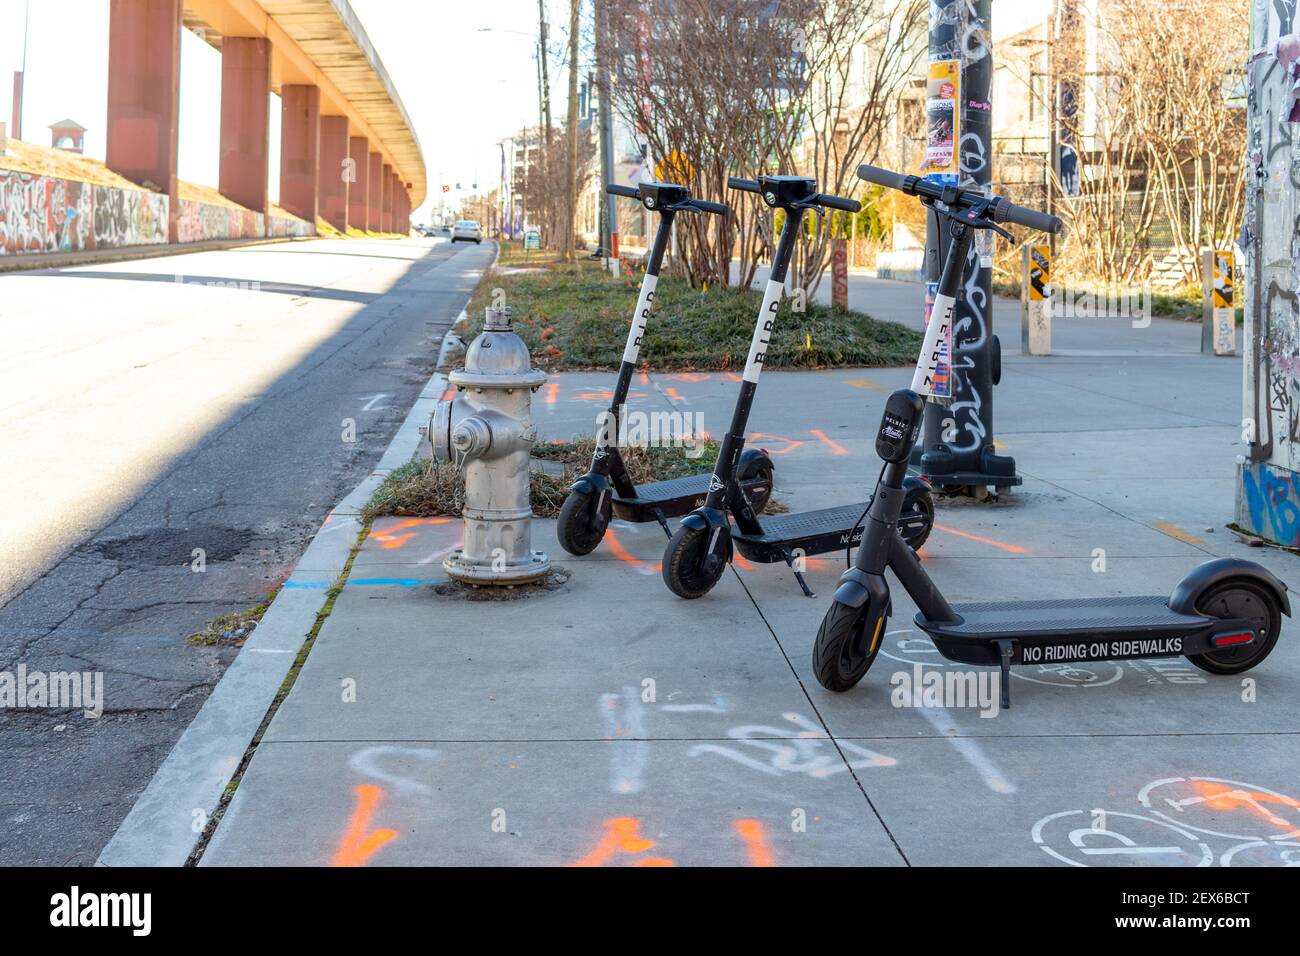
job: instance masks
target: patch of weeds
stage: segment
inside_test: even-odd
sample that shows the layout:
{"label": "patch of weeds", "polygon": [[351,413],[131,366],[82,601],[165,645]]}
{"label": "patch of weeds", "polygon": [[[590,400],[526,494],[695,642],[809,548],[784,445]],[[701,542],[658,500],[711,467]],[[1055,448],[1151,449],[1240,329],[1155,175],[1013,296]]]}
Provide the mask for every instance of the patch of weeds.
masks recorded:
{"label": "patch of weeds", "polygon": [[[468,341],[482,329],[484,311],[497,287],[503,289],[514,314],[514,329],[529,346],[535,365],[551,369],[618,368],[640,279],[635,275],[612,276],[593,263],[580,261],[549,265],[543,273],[487,274],[467,308],[469,323],[464,338]],[[657,306],[642,343],[640,359],[650,369],[725,370],[744,366],[761,297],[757,291],[732,288],[695,289],[682,278],[663,276],[656,289]],[[912,365],[921,343],[921,335],[895,322],[880,321],[860,312],[835,310],[819,303],[808,303],[805,311],[796,313],[788,300],[781,307],[766,355],[765,368],[808,368]]]}
{"label": "patch of weeds", "polygon": [[270,591],[263,603],[251,608],[218,616],[203,629],[186,637],[186,643],[192,646],[212,646],[241,647],[252,633],[275,598],[277,591]]}

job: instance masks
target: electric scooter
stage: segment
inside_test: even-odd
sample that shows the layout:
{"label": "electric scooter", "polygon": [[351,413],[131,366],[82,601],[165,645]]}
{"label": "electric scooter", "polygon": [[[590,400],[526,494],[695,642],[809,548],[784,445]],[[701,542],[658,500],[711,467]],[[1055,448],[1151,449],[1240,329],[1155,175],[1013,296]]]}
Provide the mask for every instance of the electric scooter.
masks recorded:
{"label": "electric scooter", "polygon": [[[557,524],[558,541],[569,554],[586,555],[598,547],[613,516],[636,523],[657,521],[669,537],[668,517],[680,517],[704,502],[711,478],[708,472],[636,486],[631,480],[616,443],[623,411],[654,300],[657,281],[676,214],[683,211],[727,214],[727,205],[692,198],[683,186],[661,182],[643,182],[636,188],[614,185],[606,187],[610,194],[641,200],[644,207],[661,215],[628,334],[610,408],[598,433],[589,472],[575,481],[560,511]],[[755,512],[762,512],[771,494],[775,468],[767,453],[753,448],[745,452],[739,463],[739,481]]]}
{"label": "electric scooter", "polygon": [[[752,511],[734,507],[732,492],[742,455],[747,421],[777,315],[789,265],[807,211],[823,216],[826,207],[856,214],[861,208],[857,200],[818,193],[815,179],[780,174],[752,180],[729,178],[730,188],[760,194],[769,207],[782,210],[786,216],[753,334],[732,423],[722,442],[709,492],[703,504],[684,518],[670,540],[662,562],[662,577],[672,592],[686,599],[702,597],[717,583],[736,550],[747,559],[760,563],[784,562],[791,567],[805,596],[814,597],[797,564],[799,558],[852,547],[861,537],[868,502],[769,517],[762,523]],[[900,531],[911,548],[920,549],[933,525],[934,507],[929,484],[920,477],[908,476],[899,522]],[[737,525],[733,532],[727,517],[729,509]]]}
{"label": "electric scooter", "polygon": [[1226,557],[1205,562],[1183,577],[1169,597],[1153,596],[988,602],[950,605],[897,532],[904,498],[903,481],[951,320],[974,231],[987,228],[1011,239],[999,222],[1055,233],[1061,220],[1000,198],[863,165],[857,172],[861,179],[915,196],[951,223],[951,240],[911,387],[895,391],[888,399],[874,445],[884,463],[853,567],[844,573],[815,640],[812,666],[820,684],[831,691],[845,691],[858,683],[877,656],[886,619],[893,612],[885,570],[889,569],[920,610],[913,620],[948,661],[1001,667],[1001,706],[1010,707],[1010,666],[1180,656],[1212,674],[1237,674],[1264,660],[1278,639],[1282,614],[1292,615],[1285,585],[1261,565]]}

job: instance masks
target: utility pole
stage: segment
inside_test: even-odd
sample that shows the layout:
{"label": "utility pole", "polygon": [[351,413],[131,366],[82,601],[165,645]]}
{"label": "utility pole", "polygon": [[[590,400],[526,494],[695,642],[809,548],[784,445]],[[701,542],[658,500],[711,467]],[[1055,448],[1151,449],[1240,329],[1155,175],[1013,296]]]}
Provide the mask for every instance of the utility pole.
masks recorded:
{"label": "utility pole", "polygon": [[25,10],[21,69],[14,74],[12,114],[12,137],[16,140],[22,140],[23,106],[27,59],[29,25],[30,17],[30,0],[27,0]]}
{"label": "utility pole", "polygon": [[570,14],[568,108],[566,152],[566,221],[564,255],[565,260],[573,258],[576,248],[577,158],[579,39],[581,0],[570,0]]}
{"label": "utility pole", "polygon": [[[1012,457],[997,454],[994,447],[993,387],[1000,378],[1000,345],[993,333],[991,285],[992,273],[992,232],[980,231],[971,247],[962,292],[955,306],[949,361],[948,404],[927,404],[921,453],[912,462],[939,488],[964,491],[983,501],[990,486],[1002,491],[1022,482]],[[991,0],[932,0],[930,7],[929,46],[931,86],[939,86],[936,75],[957,78],[956,89],[945,92],[949,105],[939,110],[934,90],[930,93],[933,109],[927,124],[934,139],[936,130],[947,130],[955,172],[940,173],[944,181],[989,192],[992,169],[991,130],[992,61]],[[927,219],[926,278],[936,282],[949,240],[948,220],[931,212]],[[945,64],[956,73],[944,73]]]}
{"label": "utility pole", "polygon": [[613,268],[618,259],[618,208],[616,198],[607,192],[607,187],[614,183],[614,162],[611,81],[608,59],[607,19],[605,9],[605,0],[594,0],[595,12],[595,35],[597,78],[600,100],[600,132],[601,186],[604,214],[602,218],[601,249],[606,258],[606,268]]}
{"label": "utility pole", "polygon": [[[538,0],[539,22],[539,32],[538,47],[540,115],[539,120],[542,126],[539,148],[539,170],[542,181],[542,190],[544,195],[549,186],[550,179],[548,174],[549,154],[552,140],[552,119],[549,77],[548,50],[548,27],[546,17],[545,0]],[[546,206],[542,205],[543,219],[551,219],[545,212]],[[549,229],[546,242],[550,242]]]}

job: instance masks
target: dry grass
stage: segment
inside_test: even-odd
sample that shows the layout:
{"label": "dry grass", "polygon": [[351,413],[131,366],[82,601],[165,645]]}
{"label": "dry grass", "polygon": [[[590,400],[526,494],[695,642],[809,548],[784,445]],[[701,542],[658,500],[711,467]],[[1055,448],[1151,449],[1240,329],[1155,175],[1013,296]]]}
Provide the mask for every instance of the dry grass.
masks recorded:
{"label": "dry grass", "polygon": [[[464,488],[459,472],[451,462],[418,460],[395,469],[370,499],[362,513],[367,520],[386,515],[422,517],[442,515],[459,516],[464,506]],[[530,473],[530,498],[534,514],[539,517],[556,517],[574,480],[587,472],[594,449],[594,439],[588,437],[565,443],[541,445],[534,449],[534,458],[561,464],[558,472],[535,467]],[[679,477],[713,468],[718,450],[716,443],[705,440],[699,457],[689,458],[684,447],[631,447],[621,449],[625,463],[636,484]]]}

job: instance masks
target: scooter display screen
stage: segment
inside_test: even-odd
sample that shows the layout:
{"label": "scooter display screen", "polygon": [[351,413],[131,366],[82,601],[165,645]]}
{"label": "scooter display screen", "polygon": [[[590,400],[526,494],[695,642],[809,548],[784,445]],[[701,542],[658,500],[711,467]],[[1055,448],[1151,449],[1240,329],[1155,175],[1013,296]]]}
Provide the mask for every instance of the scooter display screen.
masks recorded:
{"label": "scooter display screen", "polygon": [[922,400],[912,391],[904,389],[893,393],[886,404],[876,440],[876,452],[886,462],[902,462],[908,458],[915,440],[915,434],[923,406]]}

